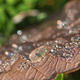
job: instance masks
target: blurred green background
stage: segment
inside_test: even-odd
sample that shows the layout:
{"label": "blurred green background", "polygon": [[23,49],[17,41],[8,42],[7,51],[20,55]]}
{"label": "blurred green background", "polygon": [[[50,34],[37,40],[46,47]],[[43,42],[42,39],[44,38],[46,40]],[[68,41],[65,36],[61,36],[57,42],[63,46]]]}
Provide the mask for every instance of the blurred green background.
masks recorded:
{"label": "blurred green background", "polygon": [[[39,26],[39,23],[43,22],[48,17],[52,14],[50,13],[54,13],[59,10],[60,10],[64,7],[65,3],[69,1],[70,0],[0,0],[0,46],[4,43],[7,38],[18,29],[19,29],[19,27],[20,25],[20,28],[29,27],[25,25],[34,25],[38,24]],[[73,73],[65,75],[64,76],[64,80],[80,80],[80,77],[78,76],[80,72],[80,71],[78,71]],[[18,17],[16,18],[15,16],[17,15]]]}
{"label": "blurred green background", "polygon": [[[67,1],[70,1],[68,0],[0,0],[0,46],[6,39],[6,38],[10,36],[10,34],[14,32],[17,27],[16,24],[20,23],[21,22],[23,28],[26,24],[25,23],[25,19],[22,23],[22,21],[15,22],[17,21],[13,21],[13,17],[20,13],[21,12],[23,12],[22,15],[24,15],[25,18],[25,16],[24,13],[28,13],[26,20],[26,23],[32,25],[30,24],[34,25],[46,19],[51,13],[52,12],[54,12],[62,8]],[[30,14],[31,12],[28,11],[30,10],[34,10],[36,9],[37,11],[34,11],[38,14],[34,15],[36,14],[33,15],[33,14],[34,13]],[[38,11],[38,13],[36,12]]]}

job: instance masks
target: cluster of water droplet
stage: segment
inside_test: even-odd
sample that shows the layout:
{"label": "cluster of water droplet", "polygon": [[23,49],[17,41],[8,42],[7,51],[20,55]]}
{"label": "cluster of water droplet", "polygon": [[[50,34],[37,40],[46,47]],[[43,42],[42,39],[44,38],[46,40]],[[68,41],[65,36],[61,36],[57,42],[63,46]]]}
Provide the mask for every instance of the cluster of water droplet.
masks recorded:
{"label": "cluster of water droplet", "polygon": [[[49,41],[35,43],[31,43],[27,45],[26,44],[22,45],[12,44],[12,48],[10,53],[10,51],[4,51],[4,53],[7,57],[7,58],[4,62],[4,64],[1,59],[0,61],[0,72],[3,72],[5,67],[6,70],[6,68],[16,62],[17,58],[18,58],[18,54],[22,56],[20,57],[25,60],[25,61],[24,65],[23,62],[19,68],[21,69],[21,70],[26,68],[27,66],[28,68],[28,64],[31,65],[33,65],[33,67],[38,65],[38,63],[46,59],[45,56],[46,55],[50,55],[58,58],[62,60],[67,60],[65,61],[71,62],[73,61],[75,56],[79,53],[79,50],[78,50],[80,46],[80,36],[74,36],[76,37],[71,37],[71,41],[70,43],[66,43],[64,44],[61,40]],[[37,47],[38,48],[39,46],[39,49],[35,50]],[[32,52],[34,49],[35,51],[34,52],[33,54]],[[41,48],[40,47],[42,46],[45,46]]]}
{"label": "cluster of water droplet", "polygon": [[64,42],[58,41],[57,40],[55,44],[52,45],[55,45],[51,47],[53,47],[49,53],[51,55],[59,58],[60,59],[67,60],[65,61],[72,62],[73,61],[75,56],[79,53],[79,50],[78,50],[80,46],[80,37],[78,36],[76,36],[71,38],[72,42],[70,43],[65,43],[65,45],[61,44]]}
{"label": "cluster of water droplet", "polygon": [[5,68],[7,68],[11,65],[13,65],[16,61],[18,57],[18,53],[16,47],[18,46],[14,44],[11,45],[14,46],[9,48],[11,49],[6,50],[8,49],[3,48],[0,52],[0,72],[4,72],[3,71],[7,69]]}

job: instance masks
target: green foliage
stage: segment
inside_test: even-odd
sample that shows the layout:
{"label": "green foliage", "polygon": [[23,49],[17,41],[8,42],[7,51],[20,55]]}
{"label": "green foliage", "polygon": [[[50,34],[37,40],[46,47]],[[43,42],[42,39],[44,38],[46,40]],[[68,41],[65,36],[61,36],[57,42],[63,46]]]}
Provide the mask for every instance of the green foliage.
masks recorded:
{"label": "green foliage", "polygon": [[63,80],[63,74],[61,74],[63,73],[59,74],[55,80]]}

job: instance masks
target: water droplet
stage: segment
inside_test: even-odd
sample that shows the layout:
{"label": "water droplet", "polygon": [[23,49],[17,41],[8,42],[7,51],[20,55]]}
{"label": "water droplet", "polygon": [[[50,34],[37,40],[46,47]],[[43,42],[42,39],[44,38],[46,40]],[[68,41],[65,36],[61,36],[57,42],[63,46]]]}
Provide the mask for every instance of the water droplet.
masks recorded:
{"label": "water droplet", "polygon": [[32,62],[40,62],[42,58],[45,53],[44,49],[45,51],[45,47],[43,46],[41,46],[41,47],[34,50],[30,53],[29,57]]}

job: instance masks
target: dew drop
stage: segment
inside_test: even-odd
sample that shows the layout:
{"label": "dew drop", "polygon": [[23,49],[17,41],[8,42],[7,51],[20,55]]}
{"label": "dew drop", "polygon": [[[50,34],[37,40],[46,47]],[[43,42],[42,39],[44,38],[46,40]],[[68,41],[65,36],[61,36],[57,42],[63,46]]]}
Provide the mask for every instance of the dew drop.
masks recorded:
{"label": "dew drop", "polygon": [[42,46],[34,50],[30,53],[29,57],[32,62],[40,62],[46,51],[44,46]]}

